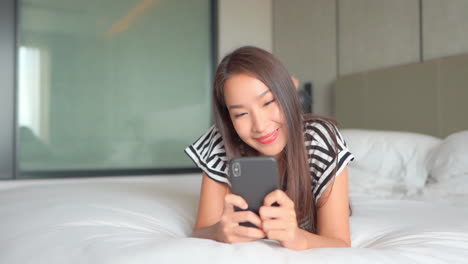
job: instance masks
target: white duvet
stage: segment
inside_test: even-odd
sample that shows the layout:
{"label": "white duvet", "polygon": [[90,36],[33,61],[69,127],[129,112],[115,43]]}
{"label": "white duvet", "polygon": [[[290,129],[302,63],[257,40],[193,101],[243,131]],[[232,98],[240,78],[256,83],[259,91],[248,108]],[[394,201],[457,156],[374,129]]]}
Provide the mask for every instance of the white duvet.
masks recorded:
{"label": "white duvet", "polygon": [[351,218],[352,248],[344,249],[325,248],[297,252],[282,248],[272,241],[263,241],[235,244],[227,244],[189,237],[195,218],[198,200],[200,181],[200,175],[176,176],[100,178],[69,180],[16,181],[0,183],[0,263],[45,263],[50,264],[61,263],[133,263],[243,263],[451,263],[468,263],[468,207],[463,203],[467,196],[451,197],[451,202],[443,201],[432,195],[420,196],[423,201],[371,198],[365,195],[351,194],[353,213]]}

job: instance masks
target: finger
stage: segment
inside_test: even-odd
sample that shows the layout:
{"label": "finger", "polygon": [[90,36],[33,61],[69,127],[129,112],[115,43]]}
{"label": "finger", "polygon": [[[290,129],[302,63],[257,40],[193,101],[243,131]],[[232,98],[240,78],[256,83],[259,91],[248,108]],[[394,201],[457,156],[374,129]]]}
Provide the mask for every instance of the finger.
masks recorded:
{"label": "finger", "polygon": [[264,238],[266,235],[261,238],[255,238],[243,236],[239,236],[235,235],[226,240],[225,242],[233,244],[233,243],[248,242],[258,240]]}
{"label": "finger", "polygon": [[286,231],[278,230],[270,230],[272,231],[265,232],[268,239],[276,240],[281,242],[283,241],[287,241],[289,236],[287,232]]}
{"label": "finger", "polygon": [[280,230],[284,231],[291,230],[296,226],[294,222],[292,221],[287,221],[283,220],[274,219],[272,220],[263,221],[262,224],[262,230],[265,232],[267,232],[275,230]]}
{"label": "finger", "polygon": [[277,202],[280,206],[281,207],[294,207],[294,202],[289,198],[285,192],[279,189],[278,189],[274,191],[265,196],[264,201],[264,205],[266,206],[270,206],[275,202]]}
{"label": "finger", "polygon": [[293,216],[293,214],[295,218],[295,211],[288,208],[280,207],[265,206],[261,206],[259,210],[259,213],[261,220],[266,220],[274,218],[285,218]]}
{"label": "finger", "polygon": [[232,204],[226,201],[226,197],[225,199],[224,206],[224,212],[226,213],[230,213],[234,212],[234,208]]}
{"label": "finger", "polygon": [[255,225],[259,227],[260,227],[262,222],[259,216],[254,213],[251,211],[241,211],[233,213],[233,221],[238,223],[243,222],[250,222]]}
{"label": "finger", "polygon": [[264,231],[263,233],[263,230],[257,228],[249,227],[239,226],[235,228],[235,231],[234,231],[237,236],[245,237],[253,239],[260,239],[265,237],[266,235]]}
{"label": "finger", "polygon": [[226,212],[233,212],[234,210],[234,206],[236,206],[242,209],[247,209],[248,207],[248,206],[244,199],[240,196],[233,194],[228,194],[225,196],[225,200],[224,207]]}

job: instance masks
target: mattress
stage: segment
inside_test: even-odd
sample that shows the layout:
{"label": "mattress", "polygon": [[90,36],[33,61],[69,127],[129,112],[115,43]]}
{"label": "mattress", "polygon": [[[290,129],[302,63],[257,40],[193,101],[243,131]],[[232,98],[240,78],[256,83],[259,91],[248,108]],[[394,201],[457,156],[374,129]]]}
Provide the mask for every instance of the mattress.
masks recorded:
{"label": "mattress", "polygon": [[350,219],[352,248],[332,248],[312,249],[298,252],[283,248],[273,241],[265,240],[234,244],[227,244],[205,239],[190,238],[190,234],[195,220],[201,181],[201,175],[186,174],[165,176],[125,177],[9,181],[0,183],[0,263],[154,263],[354,263],[468,263],[468,208],[465,196],[450,197],[447,201],[440,190],[417,197],[371,197],[365,194],[351,193],[353,213]]}

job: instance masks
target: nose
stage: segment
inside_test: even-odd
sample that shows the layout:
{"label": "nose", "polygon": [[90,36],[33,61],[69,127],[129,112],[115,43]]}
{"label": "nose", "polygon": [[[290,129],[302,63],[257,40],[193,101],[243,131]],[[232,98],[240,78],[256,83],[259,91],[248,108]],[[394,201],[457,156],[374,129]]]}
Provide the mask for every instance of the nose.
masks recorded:
{"label": "nose", "polygon": [[257,133],[261,133],[265,131],[267,124],[267,119],[263,111],[259,110],[252,113],[252,123],[253,121],[252,127],[254,132]]}

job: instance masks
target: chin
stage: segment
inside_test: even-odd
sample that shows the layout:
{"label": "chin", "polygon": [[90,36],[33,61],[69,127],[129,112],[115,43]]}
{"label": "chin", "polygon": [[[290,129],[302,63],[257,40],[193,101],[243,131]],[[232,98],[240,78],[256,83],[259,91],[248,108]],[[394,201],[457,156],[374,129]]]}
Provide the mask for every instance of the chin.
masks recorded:
{"label": "chin", "polygon": [[282,147],[278,145],[276,146],[265,146],[256,144],[256,145],[252,147],[257,150],[260,154],[266,156],[270,156],[275,157],[282,152],[285,146]]}

